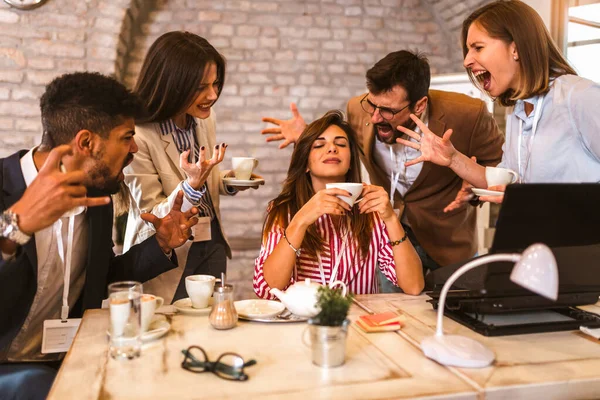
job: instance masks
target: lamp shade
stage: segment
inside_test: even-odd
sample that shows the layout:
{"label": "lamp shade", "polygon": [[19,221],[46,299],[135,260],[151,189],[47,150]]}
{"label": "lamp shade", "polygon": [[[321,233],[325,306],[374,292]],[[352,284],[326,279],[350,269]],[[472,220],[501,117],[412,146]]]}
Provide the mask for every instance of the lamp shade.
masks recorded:
{"label": "lamp shade", "polygon": [[546,245],[538,243],[530,246],[523,252],[520,259],[513,268],[510,277],[511,281],[533,292],[549,299],[557,300],[558,294],[558,270],[555,258],[551,250]]}

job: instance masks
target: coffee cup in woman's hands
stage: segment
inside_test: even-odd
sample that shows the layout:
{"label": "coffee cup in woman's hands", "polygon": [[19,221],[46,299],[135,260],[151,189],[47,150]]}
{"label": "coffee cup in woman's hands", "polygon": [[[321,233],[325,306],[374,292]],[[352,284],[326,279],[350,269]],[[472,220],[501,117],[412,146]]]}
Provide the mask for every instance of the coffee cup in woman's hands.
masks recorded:
{"label": "coffee cup in woman's hands", "polygon": [[344,196],[338,195],[336,196],[345,202],[352,207],[361,193],[363,189],[363,184],[361,183],[339,182],[337,183],[327,183],[325,188],[329,189],[336,188],[344,190],[352,194],[349,196]]}

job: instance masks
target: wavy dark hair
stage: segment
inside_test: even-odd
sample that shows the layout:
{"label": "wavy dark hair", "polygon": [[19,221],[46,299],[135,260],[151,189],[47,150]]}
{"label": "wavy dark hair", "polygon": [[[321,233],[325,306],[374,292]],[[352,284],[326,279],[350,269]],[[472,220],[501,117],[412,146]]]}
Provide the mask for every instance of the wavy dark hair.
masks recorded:
{"label": "wavy dark hair", "polygon": [[41,96],[40,103],[43,132],[41,142],[42,149],[47,150],[70,142],[80,130],[86,129],[107,140],[112,129],[121,124],[128,118],[137,118],[141,115],[142,107],[138,97],[113,78],[94,72],[77,72],[62,75],[52,80],[46,87],[45,93]]}
{"label": "wavy dark hair", "polygon": [[[502,106],[513,106],[517,100],[548,93],[551,79],[567,74],[578,75],[569,64],[556,45],[538,13],[533,8],[519,0],[501,0],[486,5],[474,11],[463,23],[461,36],[464,58],[469,50],[466,42],[470,26],[475,23],[485,30],[490,37],[501,40],[507,44],[515,43],[519,56],[519,63],[520,81],[517,90],[510,89],[499,96],[498,100]],[[467,69],[471,81],[485,93],[480,81]]]}
{"label": "wavy dark hair", "polygon": [[[290,219],[315,195],[310,175],[307,171],[309,157],[314,141],[328,128],[334,124],[345,132],[347,136],[351,155],[350,168],[346,174],[345,181],[358,183],[362,182],[357,134],[345,120],[341,111],[334,110],[327,113],[307,126],[299,138],[293,151],[289,168],[282,190],[278,196],[269,203],[269,210],[263,229],[263,240],[265,241],[273,226],[277,225],[284,229],[288,226]],[[350,223],[352,237],[358,239],[360,252],[363,257],[367,255],[373,226],[371,216],[367,214],[359,214],[355,206],[352,213],[348,213],[345,217]],[[312,224],[307,230],[301,246],[304,253],[316,258],[316,253],[324,251],[324,242],[318,233],[316,224]],[[345,222],[342,217],[341,223]]]}
{"label": "wavy dark hair", "polygon": [[197,90],[209,65],[213,63],[217,66],[218,88],[217,96],[221,94],[225,79],[226,63],[225,58],[205,39],[193,33],[181,31],[174,31],[163,34],[152,44],[144,60],[134,91],[142,100],[146,109],[146,115],[137,121],[139,123],[164,121],[184,112],[194,100],[197,94]]}

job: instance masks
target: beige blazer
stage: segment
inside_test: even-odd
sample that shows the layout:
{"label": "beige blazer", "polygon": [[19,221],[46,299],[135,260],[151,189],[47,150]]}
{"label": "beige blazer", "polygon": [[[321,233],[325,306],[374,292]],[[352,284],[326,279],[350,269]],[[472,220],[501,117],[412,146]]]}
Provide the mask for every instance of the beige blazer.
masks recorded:
{"label": "beige blazer", "polygon": [[[462,184],[462,180],[449,168],[425,162],[416,180],[403,197],[396,192],[394,197],[394,208],[405,214],[418,241],[428,254],[441,266],[447,265],[465,260],[473,256],[477,250],[476,219],[474,207],[461,208],[447,213],[442,211],[455,197]],[[493,166],[498,164],[502,155],[503,137],[484,102],[462,94],[432,90],[428,94],[428,128],[439,137],[449,128],[453,129],[451,140],[456,149],[469,157],[476,156],[479,164]],[[347,106],[348,121],[357,133],[362,151],[361,160],[368,172],[372,183],[388,189],[390,184],[387,172],[373,162],[373,151],[375,136],[369,115],[361,109],[360,102],[364,94],[351,99]]]}
{"label": "beige blazer", "polygon": [[[164,217],[170,210],[183,181],[186,177],[185,173],[179,166],[179,153],[171,135],[161,135],[158,122],[136,126],[135,140],[138,146],[133,162],[124,169],[125,181],[130,191],[133,203],[130,208],[124,242],[124,252],[134,245],[140,243],[155,233],[153,226],[140,219],[140,209]],[[163,297],[167,305],[171,302],[184,270],[189,250],[192,242],[188,242],[176,250],[178,267],[144,283],[144,292],[151,293]],[[216,143],[215,129],[216,125],[214,111],[208,119],[196,119],[196,138],[200,146],[205,146],[207,150],[207,157],[211,157]],[[207,184],[220,226],[221,222],[219,194],[227,194],[222,179],[228,171],[222,171],[216,166],[210,174]],[[227,255],[231,259],[231,249],[221,226],[221,232],[226,241]],[[192,207],[189,202],[184,202],[184,211]]]}

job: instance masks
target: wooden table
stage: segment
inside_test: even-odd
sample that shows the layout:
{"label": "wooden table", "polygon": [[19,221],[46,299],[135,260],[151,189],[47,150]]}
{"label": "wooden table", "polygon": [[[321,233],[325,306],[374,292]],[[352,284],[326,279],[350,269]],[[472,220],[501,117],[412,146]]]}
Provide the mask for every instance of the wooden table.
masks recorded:
{"label": "wooden table", "polygon": [[[473,385],[453,372],[424,357],[418,347],[404,337],[393,332],[365,334],[352,323],[348,337],[346,363],[341,367],[326,369],[313,365],[310,358],[310,349],[302,344],[302,335],[306,327],[306,323],[284,324],[270,324],[240,321],[236,328],[228,331],[217,331],[211,327],[206,316],[192,316],[178,315],[173,317],[171,331],[166,337],[144,346],[141,358],[130,361],[117,361],[109,358],[106,332],[108,325],[108,313],[105,309],[87,311],[73,345],[60,370],[48,399],[196,399],[223,398],[246,399],[377,399],[428,398],[477,399],[477,391]],[[246,359],[255,358],[258,363],[246,370],[251,379],[245,382],[232,382],[223,380],[211,373],[194,374],[179,367],[184,357],[180,351],[191,345],[201,345],[213,360],[226,351],[237,352]],[[352,306],[350,319],[354,320],[366,312],[357,306]],[[384,307],[389,303],[381,302]]]}
{"label": "wooden table", "polygon": [[[452,372],[476,389],[480,396],[489,399],[600,399],[600,342],[578,331],[572,331],[496,337],[485,337],[448,318],[444,318],[444,332],[450,334],[459,334],[476,339],[493,350],[497,358],[492,366],[481,369],[469,369],[447,368]],[[420,341],[426,337],[434,334],[436,325],[436,312],[429,303],[424,302],[429,297],[422,295],[417,297],[398,294],[382,294],[356,297],[357,303],[368,312],[400,311],[407,316],[407,325],[397,333],[420,350]],[[600,313],[600,302],[596,305],[586,307],[588,311]]]}

